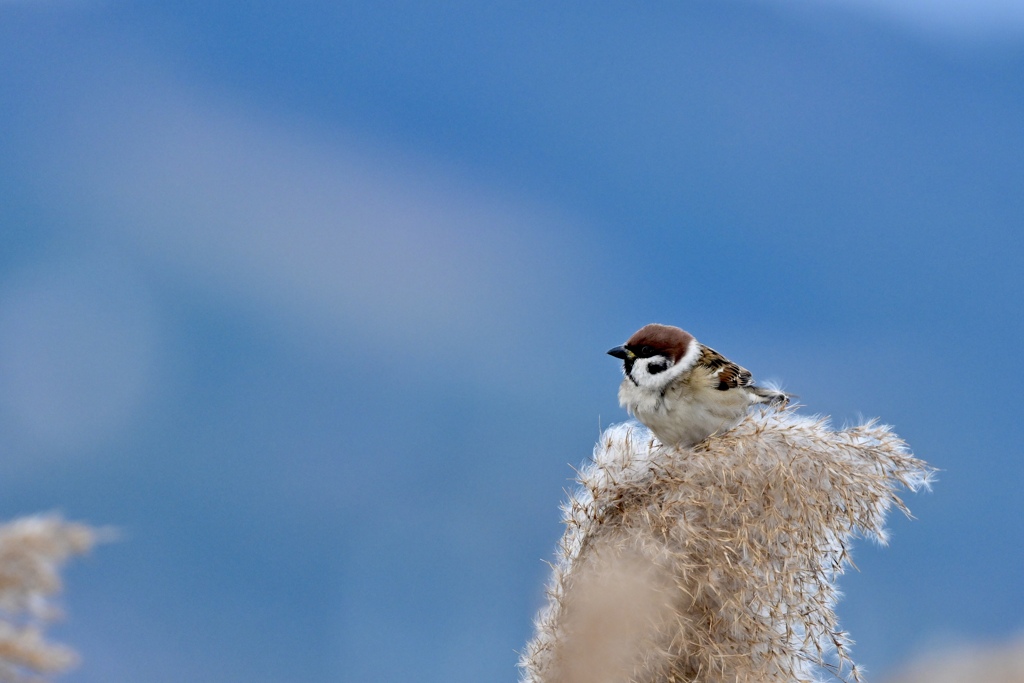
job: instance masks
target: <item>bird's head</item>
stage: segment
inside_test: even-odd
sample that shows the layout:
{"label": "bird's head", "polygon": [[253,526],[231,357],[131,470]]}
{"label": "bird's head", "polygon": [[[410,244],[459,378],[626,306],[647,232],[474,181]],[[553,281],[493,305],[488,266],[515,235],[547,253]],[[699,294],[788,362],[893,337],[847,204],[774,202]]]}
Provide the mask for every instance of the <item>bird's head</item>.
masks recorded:
{"label": "bird's head", "polygon": [[607,353],[623,361],[623,372],[636,386],[660,390],[677,377],[693,367],[699,354],[699,347],[693,336],[678,327],[650,323],[634,333],[625,344],[611,349]]}

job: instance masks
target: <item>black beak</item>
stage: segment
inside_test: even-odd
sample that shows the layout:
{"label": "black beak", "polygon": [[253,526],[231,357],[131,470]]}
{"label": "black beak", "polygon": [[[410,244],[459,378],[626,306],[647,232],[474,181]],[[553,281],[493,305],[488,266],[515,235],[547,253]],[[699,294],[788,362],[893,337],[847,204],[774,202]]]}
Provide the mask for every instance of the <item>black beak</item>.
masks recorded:
{"label": "black beak", "polygon": [[607,354],[620,359],[625,360],[629,358],[630,354],[624,346],[618,346],[607,351]]}

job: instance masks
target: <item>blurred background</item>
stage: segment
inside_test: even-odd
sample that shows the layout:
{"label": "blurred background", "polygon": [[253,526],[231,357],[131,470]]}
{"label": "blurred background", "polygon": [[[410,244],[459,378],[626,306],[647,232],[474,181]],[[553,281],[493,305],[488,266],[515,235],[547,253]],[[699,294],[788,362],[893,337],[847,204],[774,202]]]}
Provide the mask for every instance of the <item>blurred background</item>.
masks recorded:
{"label": "blurred background", "polygon": [[560,528],[558,505],[602,427],[626,418],[616,403],[619,363],[603,353],[649,321],[676,324],[841,424],[879,415],[941,472],[934,492],[907,499],[918,520],[893,517],[891,548],[859,544],[838,612],[873,680],[937,649],[1010,640],[1024,628],[1024,464],[1020,413],[1024,215],[1024,5],[996,0],[705,1],[648,3],[290,2],[3,0],[0,17],[0,516],[49,511],[120,530],[122,538],[70,567],[65,620],[54,633],[85,658],[67,682],[516,681],[516,652],[528,639]]}

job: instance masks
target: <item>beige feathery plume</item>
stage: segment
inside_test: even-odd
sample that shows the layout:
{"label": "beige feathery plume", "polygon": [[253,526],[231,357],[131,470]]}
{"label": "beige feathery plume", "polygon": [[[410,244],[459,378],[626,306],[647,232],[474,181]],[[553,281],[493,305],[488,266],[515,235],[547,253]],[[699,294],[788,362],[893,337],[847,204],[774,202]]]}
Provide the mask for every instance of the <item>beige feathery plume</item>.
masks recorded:
{"label": "beige feathery plume", "polygon": [[563,506],[566,527],[548,589],[548,602],[536,619],[536,632],[520,659],[523,683],[678,683],[811,682],[824,670],[857,680],[857,670],[848,656],[848,637],[840,630],[833,609],[837,596],[835,578],[849,562],[849,543],[856,534],[885,542],[884,518],[891,506],[908,511],[895,492],[901,486],[914,490],[927,486],[933,472],[887,427],[872,423],[836,431],[825,420],[803,417],[790,410],[766,410],[749,416],[737,427],[690,449],[661,446],[638,424],[609,427],[595,448],[593,461],[578,474],[581,487]]}
{"label": "beige feathery plume", "polygon": [[1024,683],[1024,633],[1007,642],[949,645],[940,649],[922,654],[888,679],[887,683]]}
{"label": "beige feathery plume", "polygon": [[39,675],[55,674],[70,668],[78,661],[73,651],[63,646],[47,642],[43,637],[44,626],[60,614],[50,599],[61,590],[59,570],[69,557],[87,552],[97,541],[97,533],[88,526],[64,521],[56,516],[33,516],[16,520],[0,526],[0,683],[17,683],[46,680]]}

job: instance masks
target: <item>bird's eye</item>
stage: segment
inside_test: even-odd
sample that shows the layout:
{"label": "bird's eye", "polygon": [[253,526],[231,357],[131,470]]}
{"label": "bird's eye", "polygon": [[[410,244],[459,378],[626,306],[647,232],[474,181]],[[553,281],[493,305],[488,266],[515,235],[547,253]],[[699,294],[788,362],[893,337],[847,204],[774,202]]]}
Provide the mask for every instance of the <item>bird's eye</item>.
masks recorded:
{"label": "bird's eye", "polygon": [[655,354],[653,348],[647,345],[641,347],[638,355],[645,357],[649,357]]}

